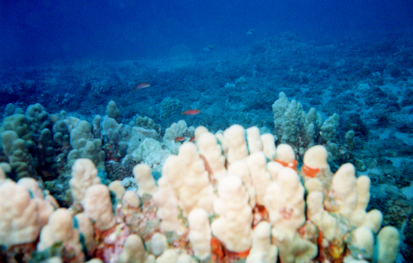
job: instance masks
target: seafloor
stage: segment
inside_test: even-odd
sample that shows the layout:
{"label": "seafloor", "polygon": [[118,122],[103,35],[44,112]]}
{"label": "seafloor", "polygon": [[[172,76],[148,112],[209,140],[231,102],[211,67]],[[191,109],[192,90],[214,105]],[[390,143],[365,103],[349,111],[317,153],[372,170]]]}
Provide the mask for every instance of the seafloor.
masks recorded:
{"label": "seafloor", "polygon": [[[392,225],[401,230],[403,240],[399,262],[413,257],[413,167],[413,35],[392,35],[377,39],[360,39],[312,41],[304,40],[294,34],[286,33],[273,38],[258,41],[252,46],[237,50],[221,50],[220,47],[205,53],[193,52],[184,45],[174,46],[164,59],[147,59],[115,62],[91,59],[87,59],[70,63],[59,61],[46,65],[33,67],[4,67],[0,69],[0,114],[2,119],[10,115],[18,108],[25,110],[27,106],[37,103],[41,103],[49,114],[58,113],[63,110],[69,115],[84,119],[91,123],[96,114],[104,115],[109,101],[114,100],[121,114],[121,122],[127,124],[138,115],[150,117],[162,132],[174,122],[183,119],[190,127],[202,125],[213,131],[222,130],[236,123],[245,127],[256,126],[262,131],[274,132],[274,120],[271,106],[278,98],[280,92],[284,92],[290,100],[294,99],[302,104],[305,111],[313,107],[323,116],[323,120],[335,113],[341,117],[337,135],[338,142],[344,143],[344,134],[352,128],[355,132],[355,146],[350,154],[365,164],[359,166],[358,174],[366,174],[371,178],[372,184],[369,209],[377,208],[384,212],[384,225]],[[162,109],[163,103],[173,98],[176,107],[166,114]],[[183,115],[179,113],[189,109],[199,109],[201,113],[191,116]],[[134,87],[141,82],[150,83],[150,87],[134,91]],[[124,174],[116,175],[117,179],[130,176],[130,170],[125,170]],[[334,172],[340,164],[331,160],[330,166]],[[7,157],[2,152],[1,161],[7,161]],[[57,178],[43,178],[44,182]],[[105,162],[109,166],[114,162]]]}

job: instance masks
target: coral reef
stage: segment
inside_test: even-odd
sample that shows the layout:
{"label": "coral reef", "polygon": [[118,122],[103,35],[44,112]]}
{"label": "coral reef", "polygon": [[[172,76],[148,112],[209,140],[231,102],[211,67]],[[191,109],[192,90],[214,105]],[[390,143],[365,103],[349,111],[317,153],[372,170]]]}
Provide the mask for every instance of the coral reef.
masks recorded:
{"label": "coral reef", "polygon": [[169,97],[166,98],[162,100],[161,113],[160,115],[161,119],[165,119],[173,115],[178,114],[181,112],[182,108],[183,105],[181,101],[177,99],[173,99]]}
{"label": "coral reef", "polygon": [[[44,194],[39,200],[49,199],[52,194],[61,206],[71,209],[85,238],[87,259],[97,255],[94,242],[101,246],[103,239],[94,240],[95,232],[88,217],[83,212],[82,200],[75,200],[70,184],[74,163],[81,157],[90,158],[96,167],[96,177],[114,193],[111,199],[126,203],[120,208],[125,222],[132,230],[119,226],[109,246],[124,261],[133,261],[132,248],[142,250],[137,236],[147,239],[161,226],[185,224],[179,232],[183,237],[166,233],[161,234],[168,242],[164,247],[158,234],[153,243],[161,248],[154,255],[148,242],[144,246],[148,251],[135,258],[167,261],[167,257],[193,260],[191,251],[177,253],[171,249],[171,243],[192,248],[197,258],[206,257],[207,242],[196,238],[209,236],[196,227],[185,236],[191,213],[186,218],[181,211],[179,196],[170,188],[161,201],[169,204],[161,208],[154,205],[146,193],[140,201],[137,192],[141,190],[132,170],[138,164],[147,163],[160,189],[165,180],[158,181],[167,157],[179,153],[180,145],[195,139],[199,156],[205,167],[216,194],[220,180],[229,175],[237,174],[242,180],[253,215],[252,245],[248,257],[239,261],[256,262],[270,262],[281,255],[290,242],[299,236],[286,236],[285,241],[274,241],[268,233],[273,228],[267,206],[279,206],[266,191],[269,184],[274,190],[273,177],[284,166],[297,169],[299,178],[315,177],[331,189],[331,178],[318,178],[321,174],[337,173],[342,163],[352,163],[359,178],[362,173],[371,177],[370,200],[365,211],[376,211],[365,216],[360,210],[349,218],[336,211],[331,191],[325,191],[316,180],[303,181],[308,209],[310,201],[319,208],[306,215],[306,219],[313,215],[319,229],[332,222],[350,221],[351,226],[366,217],[379,220],[377,209],[383,212],[383,225],[390,225],[400,230],[401,240],[399,259],[412,257],[413,194],[412,157],[413,53],[411,36],[393,35],[386,39],[346,39],[345,43],[335,40],[307,41],[292,33],[283,33],[277,36],[256,41],[250,48],[222,60],[221,47],[200,57],[194,54],[191,67],[176,67],[164,60],[152,61],[147,60],[114,62],[85,60],[74,62],[63,61],[31,67],[3,67],[0,73],[0,101],[1,135],[0,166],[5,170],[0,175],[1,182],[31,178],[36,179]],[[0,261],[28,261],[30,256],[41,261],[64,253],[64,246],[54,246],[35,254],[37,242],[24,246],[1,247]],[[367,258],[371,256],[371,248],[360,236],[371,238],[371,225],[349,230],[355,237],[354,243],[346,239],[346,249]],[[216,259],[224,257],[230,258],[221,241],[212,236],[210,246],[222,252],[211,255]],[[367,191],[366,177],[359,181],[348,178],[356,189]],[[151,83],[151,88],[133,92],[138,80]],[[185,109],[201,109],[197,116],[185,116],[178,114]],[[310,255],[315,239],[310,243],[299,241]],[[243,126],[224,133],[224,129],[235,122]],[[205,133],[207,128],[193,131],[191,126],[203,125],[215,133]],[[120,251],[130,230],[131,234],[124,253]],[[165,221],[147,220],[157,214]],[[281,215],[289,217],[289,210],[281,208]],[[247,141],[231,139],[242,134]],[[334,221],[327,214],[341,214]],[[235,160],[239,153],[248,161]],[[324,200],[327,206],[321,210],[320,200]],[[348,193],[354,205],[354,191]],[[283,238],[283,233],[277,230],[274,235]],[[273,103],[278,110],[270,114]],[[148,231],[141,231],[147,222]],[[334,232],[324,231],[324,237]],[[338,202],[344,207],[347,200]],[[199,212],[196,218],[205,219]],[[302,200],[290,199],[298,204]],[[250,125],[258,128],[244,129]],[[31,193],[37,192],[30,185]],[[186,123],[178,122],[183,117]],[[301,190],[297,183],[294,189]]]}
{"label": "coral reef", "polygon": [[346,132],[343,139],[339,137],[340,116],[335,113],[329,117],[323,122],[321,114],[316,112],[315,108],[310,108],[307,114],[300,103],[294,100],[289,101],[284,92],[279,93],[279,99],[275,101],[272,107],[274,118],[275,135],[278,143],[286,143],[293,147],[294,152],[296,153],[299,160],[301,161],[304,155],[305,151],[314,145],[323,145],[328,151],[328,161],[337,169],[339,163],[346,162],[353,162],[360,171],[366,170],[366,165],[359,159],[355,155],[353,151],[355,147],[354,138],[355,140],[355,131],[351,129]]}
{"label": "coral reef", "polygon": [[[105,262],[205,262],[276,262],[277,257],[281,263],[304,262],[332,262],[355,261],[394,262],[400,245],[400,235],[398,230],[391,226],[382,227],[383,216],[379,210],[366,211],[370,198],[370,179],[366,175],[356,177],[354,165],[344,164],[333,175],[327,162],[328,152],[324,146],[312,146],[304,155],[302,169],[298,169],[293,148],[287,144],[275,145],[271,135],[260,135],[258,128],[253,127],[246,130],[238,125],[233,125],[222,133],[211,134],[204,126],[195,130],[196,142],[185,142],[180,147],[177,155],[168,156],[162,169],[162,175],[156,184],[148,164],[136,165],[133,170],[139,191],[126,190],[117,182],[112,182],[109,188],[99,182],[96,168],[92,161],[85,159],[77,159],[72,168],[71,192],[74,200],[68,209],[58,208],[51,197],[45,197],[33,178],[26,182],[21,178],[22,187],[6,178],[0,184],[0,195],[5,197],[18,192],[23,198],[3,198],[0,203],[3,208],[26,205],[12,216],[13,220],[42,220],[29,230],[30,235],[17,235],[19,229],[7,227],[11,217],[5,212],[0,213],[0,220],[3,226],[1,243],[6,250],[0,257],[12,262],[16,250],[24,254],[23,262],[59,259],[64,262],[83,262],[85,258]],[[40,215],[35,217],[25,210],[36,204],[46,210],[34,210]]]}

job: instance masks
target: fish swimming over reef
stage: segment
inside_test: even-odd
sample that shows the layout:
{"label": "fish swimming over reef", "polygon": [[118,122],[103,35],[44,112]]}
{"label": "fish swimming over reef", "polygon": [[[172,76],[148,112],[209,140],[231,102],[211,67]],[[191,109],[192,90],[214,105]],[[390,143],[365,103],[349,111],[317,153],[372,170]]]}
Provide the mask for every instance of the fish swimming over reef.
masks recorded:
{"label": "fish swimming over reef", "polygon": [[190,109],[192,110],[188,110],[181,113],[181,114],[188,115],[195,115],[201,112],[199,111],[201,110],[194,109]]}
{"label": "fish swimming over reef", "polygon": [[186,142],[186,141],[190,142],[194,142],[195,138],[193,135],[191,138],[179,137],[177,137],[173,140],[176,142]]}
{"label": "fish swimming over reef", "polygon": [[135,86],[134,90],[137,91],[135,90],[143,89],[151,86],[149,85],[151,84],[144,82],[142,83],[141,83]]}
{"label": "fish swimming over reef", "polygon": [[177,137],[173,140],[175,140],[175,142],[182,142],[186,140],[186,138],[184,137]]}

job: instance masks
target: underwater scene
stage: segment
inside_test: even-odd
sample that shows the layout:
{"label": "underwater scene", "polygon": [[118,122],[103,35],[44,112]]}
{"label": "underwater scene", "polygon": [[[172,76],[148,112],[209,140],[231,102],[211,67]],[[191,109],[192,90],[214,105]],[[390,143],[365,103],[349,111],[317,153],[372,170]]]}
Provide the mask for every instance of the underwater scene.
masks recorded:
{"label": "underwater scene", "polygon": [[404,263],[413,261],[413,4],[411,0],[317,0],[236,0],[149,0],[64,1],[60,0],[0,0],[0,262],[88,263],[244,263],[345,262]]}

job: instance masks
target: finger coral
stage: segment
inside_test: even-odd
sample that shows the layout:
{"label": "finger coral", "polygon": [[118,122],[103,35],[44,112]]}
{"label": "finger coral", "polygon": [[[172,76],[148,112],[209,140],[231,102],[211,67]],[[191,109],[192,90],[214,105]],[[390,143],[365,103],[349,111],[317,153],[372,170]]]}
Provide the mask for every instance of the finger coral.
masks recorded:
{"label": "finger coral", "polygon": [[[324,146],[313,146],[305,152],[303,165],[299,167],[293,148],[287,144],[280,144],[277,148],[271,135],[260,135],[258,129],[235,125],[222,132],[214,134],[203,127],[195,131],[195,142],[185,142],[180,146],[178,155],[170,155],[163,165],[161,178],[157,182],[153,179],[150,167],[144,164],[137,165],[133,170],[139,190],[116,191],[117,196],[108,190],[120,188],[106,187],[96,177],[96,168],[92,162],[80,159],[74,164],[71,185],[74,201],[71,209],[55,211],[49,219],[49,223],[35,224],[40,215],[49,217],[46,213],[38,211],[42,193],[33,185],[33,181],[26,183],[36,197],[30,197],[31,192],[7,179],[0,182],[0,215],[2,244],[8,246],[29,242],[34,245],[43,226],[38,249],[62,247],[52,245],[53,241],[60,242],[71,254],[61,254],[67,262],[76,262],[80,259],[94,257],[106,263],[115,262],[227,262],[270,263],[278,260],[282,263],[305,262],[395,262],[400,242],[398,229],[390,226],[382,227],[383,215],[377,210],[366,211],[370,198],[370,178],[364,175],[356,177],[356,168],[350,163],[343,164],[333,175],[327,162],[328,152]],[[56,232],[65,230],[70,238],[66,239],[49,232],[52,228]],[[80,242],[65,244],[78,235]],[[59,222],[55,221],[61,213],[65,217]],[[21,225],[13,222],[28,222]],[[75,218],[71,226],[71,217]]]}

